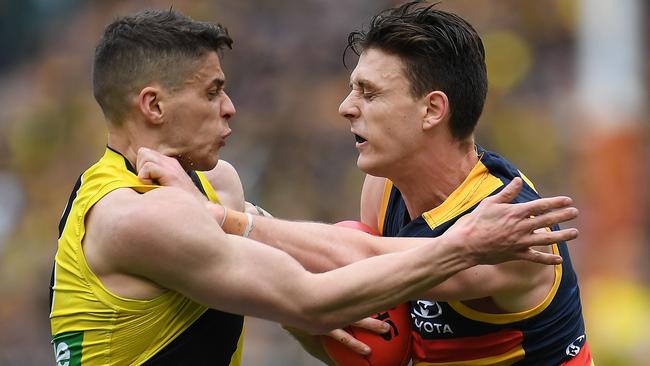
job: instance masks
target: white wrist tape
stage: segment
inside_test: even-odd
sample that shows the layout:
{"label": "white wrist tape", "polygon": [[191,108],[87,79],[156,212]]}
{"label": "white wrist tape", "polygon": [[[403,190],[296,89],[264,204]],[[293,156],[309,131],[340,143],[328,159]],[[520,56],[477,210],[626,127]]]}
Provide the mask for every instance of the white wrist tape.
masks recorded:
{"label": "white wrist tape", "polygon": [[228,209],[224,206],[222,206],[223,208],[223,217],[220,223],[220,226],[222,229],[227,218]]}
{"label": "white wrist tape", "polygon": [[247,221],[247,225],[244,231],[242,236],[246,238],[249,237],[250,234],[253,228],[253,216],[249,213],[245,213],[247,217],[248,223]]}

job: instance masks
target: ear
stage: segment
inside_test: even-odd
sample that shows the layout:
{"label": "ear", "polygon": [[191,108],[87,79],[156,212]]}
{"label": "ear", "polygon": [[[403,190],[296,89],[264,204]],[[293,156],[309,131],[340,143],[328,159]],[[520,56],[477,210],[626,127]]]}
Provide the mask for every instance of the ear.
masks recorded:
{"label": "ear", "polygon": [[424,97],[424,100],[427,105],[426,113],[422,125],[423,130],[428,130],[438,125],[447,118],[450,112],[448,97],[441,91],[432,91]]}
{"label": "ear", "polygon": [[141,90],[138,96],[138,105],[141,112],[147,121],[153,124],[159,124],[163,123],[163,110],[162,93],[160,89],[154,86],[147,86]]}

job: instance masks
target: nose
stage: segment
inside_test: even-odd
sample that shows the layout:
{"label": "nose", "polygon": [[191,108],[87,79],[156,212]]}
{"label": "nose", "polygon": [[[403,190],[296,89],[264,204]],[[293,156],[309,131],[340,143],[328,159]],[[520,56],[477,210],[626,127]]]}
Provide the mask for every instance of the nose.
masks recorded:
{"label": "nose", "polygon": [[339,107],[339,114],[343,117],[350,120],[358,118],[360,112],[358,108],[352,101],[352,91],[346,98],[342,101]]}
{"label": "nose", "polygon": [[221,116],[225,119],[227,120],[231,118],[236,114],[236,110],[232,101],[228,95],[224,93],[225,97],[223,101],[222,100],[221,111]]}

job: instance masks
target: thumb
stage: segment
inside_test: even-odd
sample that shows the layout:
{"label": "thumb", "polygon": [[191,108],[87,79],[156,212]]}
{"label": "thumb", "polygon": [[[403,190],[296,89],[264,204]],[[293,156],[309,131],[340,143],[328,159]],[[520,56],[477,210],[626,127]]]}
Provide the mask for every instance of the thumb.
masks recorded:
{"label": "thumb", "polygon": [[140,147],[137,152],[136,155],[136,169],[139,173],[142,169],[142,167],[145,163],[147,161],[148,149],[144,147]]}
{"label": "thumb", "polygon": [[517,197],[521,190],[523,185],[522,179],[519,177],[515,177],[511,182],[498,193],[492,197],[492,201],[499,203],[510,203]]}

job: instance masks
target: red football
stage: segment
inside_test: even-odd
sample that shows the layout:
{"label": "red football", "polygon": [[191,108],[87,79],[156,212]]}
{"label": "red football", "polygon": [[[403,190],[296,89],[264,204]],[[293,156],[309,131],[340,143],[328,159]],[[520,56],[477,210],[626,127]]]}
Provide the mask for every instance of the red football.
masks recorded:
{"label": "red football", "polygon": [[371,348],[371,354],[365,357],[353,351],[349,348],[331,337],[323,336],[322,341],[326,352],[335,363],[340,366],[404,366],[409,363],[411,356],[411,336],[409,304],[402,304],[387,311],[372,316],[387,322],[392,326],[390,332],[382,335],[360,328],[350,326],[344,329],[350,334]]}
{"label": "red football", "polygon": [[357,221],[350,220],[346,220],[344,221],[338,222],[333,225],[335,226],[346,227],[348,228],[360,230],[372,235],[379,235],[379,233],[373,228],[364,223]]}
{"label": "red football", "polygon": [[[364,329],[351,326],[344,329],[350,334],[371,348],[371,354],[365,357],[351,350],[331,337],[323,336],[322,341],[327,354],[340,366],[406,366],[410,360],[411,352],[411,321],[409,306],[407,303],[377,314],[372,317],[391,324],[391,331],[382,335]],[[344,221],[334,225],[357,229],[374,235],[378,235],[372,228],[360,222],[354,221]]]}

